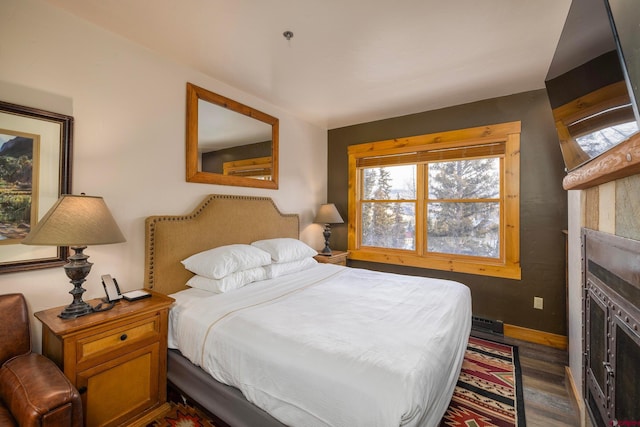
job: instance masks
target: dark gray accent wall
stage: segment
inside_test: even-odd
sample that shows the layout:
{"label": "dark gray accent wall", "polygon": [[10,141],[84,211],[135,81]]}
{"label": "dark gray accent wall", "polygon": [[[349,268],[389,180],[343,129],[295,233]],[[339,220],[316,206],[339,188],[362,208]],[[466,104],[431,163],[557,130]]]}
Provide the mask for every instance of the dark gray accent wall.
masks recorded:
{"label": "dark gray accent wall", "polygon": [[227,162],[262,157],[267,157],[272,155],[272,144],[270,140],[262,142],[250,144],[204,153],[202,153],[202,171],[223,174],[223,164]]}
{"label": "dark gray accent wall", "polygon": [[[565,230],[567,226],[567,195],[562,186],[564,167],[548,97],[543,89],[431,111],[330,130],[328,134],[328,201],[335,203],[343,218],[347,219],[348,189],[348,164],[347,149],[349,145],[514,121],[522,121],[521,148],[520,229],[522,280],[516,280],[384,264],[351,261],[351,266],[398,273],[455,280],[467,284],[472,291],[474,315],[502,321],[509,324],[566,336]],[[347,250],[347,224],[332,226],[332,248]],[[544,310],[533,309],[533,296],[544,297]]]}

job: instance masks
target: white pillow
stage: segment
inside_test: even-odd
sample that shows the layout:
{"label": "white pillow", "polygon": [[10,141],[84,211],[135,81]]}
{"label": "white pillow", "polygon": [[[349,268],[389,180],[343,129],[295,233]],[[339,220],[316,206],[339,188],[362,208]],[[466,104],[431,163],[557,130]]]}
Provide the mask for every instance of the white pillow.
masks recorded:
{"label": "white pillow", "polygon": [[287,274],[291,274],[297,272],[302,271],[311,267],[319,263],[312,257],[308,257],[301,260],[293,261],[282,263],[276,263],[263,267],[267,272],[269,278],[273,279]]}
{"label": "white pillow", "polygon": [[190,287],[217,293],[222,293],[243,287],[247,284],[260,280],[264,280],[268,278],[268,273],[264,267],[257,267],[232,273],[221,279],[211,279],[206,277],[195,275],[186,283]]}
{"label": "white pillow", "polygon": [[197,275],[203,276],[212,279],[221,279],[230,274],[239,271],[259,267],[270,264],[271,260],[270,254],[254,246],[243,244],[233,244],[215,248],[198,253],[191,256],[182,261],[185,268]]}
{"label": "white pillow", "polygon": [[251,243],[252,246],[259,248],[269,253],[273,262],[278,263],[297,261],[317,255],[317,251],[310,247],[308,245],[297,239],[289,238],[276,238],[272,239],[261,240]]}

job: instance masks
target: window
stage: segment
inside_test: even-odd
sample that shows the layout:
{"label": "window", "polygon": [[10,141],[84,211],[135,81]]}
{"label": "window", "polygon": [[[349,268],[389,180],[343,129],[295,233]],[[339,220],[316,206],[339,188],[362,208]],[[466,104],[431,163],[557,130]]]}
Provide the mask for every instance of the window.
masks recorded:
{"label": "window", "polygon": [[352,259],[520,279],[519,252],[519,155],[520,121],[502,124],[349,146],[349,251]]}

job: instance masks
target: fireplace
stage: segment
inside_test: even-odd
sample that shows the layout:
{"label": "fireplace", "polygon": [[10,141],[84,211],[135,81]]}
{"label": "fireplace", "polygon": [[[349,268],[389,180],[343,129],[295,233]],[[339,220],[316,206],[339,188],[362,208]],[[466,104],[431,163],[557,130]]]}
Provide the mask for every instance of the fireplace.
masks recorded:
{"label": "fireplace", "polygon": [[594,426],[640,425],[640,241],[633,240],[584,228],[583,233],[583,363],[584,371],[583,382],[585,403]]}

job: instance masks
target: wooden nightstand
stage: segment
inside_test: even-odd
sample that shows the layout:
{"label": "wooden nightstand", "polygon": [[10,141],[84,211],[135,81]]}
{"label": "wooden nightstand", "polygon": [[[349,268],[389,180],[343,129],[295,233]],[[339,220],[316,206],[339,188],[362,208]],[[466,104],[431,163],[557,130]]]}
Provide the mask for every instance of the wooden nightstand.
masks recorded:
{"label": "wooden nightstand", "polygon": [[346,266],[347,262],[348,252],[344,251],[333,250],[331,255],[328,256],[319,254],[314,257],[318,262],[323,263],[327,263],[341,265]]}
{"label": "wooden nightstand", "polygon": [[[35,317],[42,321],[42,353],[54,361],[82,394],[85,425],[89,427],[120,425],[144,416],[166,402],[166,373],[168,310],[174,300],[164,295],[152,292],[152,297],[132,302],[121,300],[109,311],[94,313],[75,319],[62,319],[57,316],[64,307],[58,307],[35,313]],[[88,301],[93,307],[101,301]]]}

